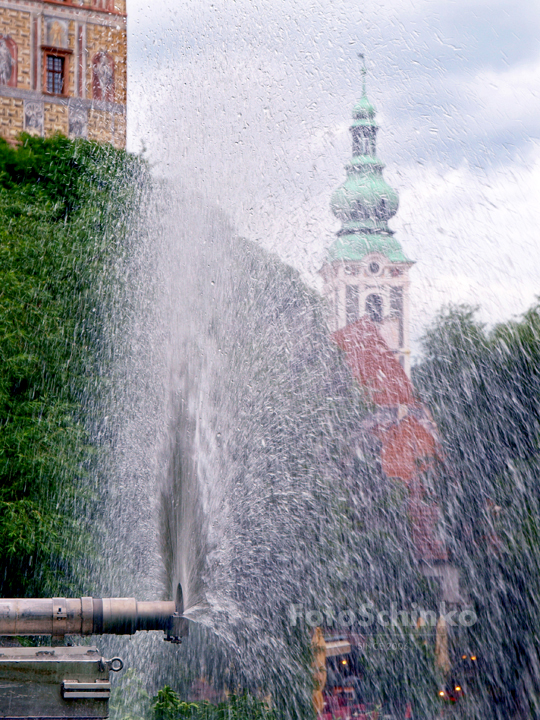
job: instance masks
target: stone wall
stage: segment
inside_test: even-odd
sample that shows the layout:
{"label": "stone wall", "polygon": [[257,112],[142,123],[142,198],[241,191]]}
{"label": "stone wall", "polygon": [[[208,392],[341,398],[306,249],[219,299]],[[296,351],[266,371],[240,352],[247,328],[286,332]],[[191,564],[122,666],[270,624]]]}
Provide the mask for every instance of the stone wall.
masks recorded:
{"label": "stone wall", "polygon": [[56,133],[60,133],[67,136],[69,134],[68,127],[68,110],[66,106],[49,103],[44,103],[44,118],[45,134],[47,137]]}
{"label": "stone wall", "polygon": [[9,140],[14,140],[19,132],[23,132],[23,110],[24,100],[6,97],[0,97],[0,125],[4,137]]}
{"label": "stone wall", "polygon": [[[127,66],[126,0],[69,0],[61,4],[40,0],[0,0],[0,135],[13,141],[22,130],[37,134],[50,135],[57,132],[74,137],[80,136],[101,142],[111,142],[117,147],[125,147],[126,132]],[[63,95],[51,95],[46,92],[46,54],[56,54],[64,58],[65,67],[64,90]],[[10,48],[12,68],[16,62],[17,70],[9,75],[9,55],[6,62],[6,48]],[[4,56],[4,74],[2,75],[2,52]]]}

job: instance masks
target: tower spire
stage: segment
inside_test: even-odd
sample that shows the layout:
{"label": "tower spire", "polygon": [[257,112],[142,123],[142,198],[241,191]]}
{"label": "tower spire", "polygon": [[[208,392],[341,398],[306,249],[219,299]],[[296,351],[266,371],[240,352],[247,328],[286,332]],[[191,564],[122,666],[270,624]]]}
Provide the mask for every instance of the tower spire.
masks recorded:
{"label": "tower spire", "polygon": [[361,71],[362,75],[362,97],[367,97],[366,90],[366,77],[367,71],[365,61],[365,57],[364,53],[358,53],[358,57],[361,59],[362,63],[362,67]]}
{"label": "tower spire", "polygon": [[398,210],[398,194],[383,178],[384,165],[377,156],[376,138],[378,129],[375,109],[367,97],[366,86],[366,67],[364,53],[358,53],[362,66],[362,96],[354,105],[350,130],[352,137],[352,158],[346,166],[346,180],[331,196],[331,209],[342,225],[328,253],[327,260],[321,271],[325,281],[325,292],[333,307],[332,328],[336,330],[355,322],[365,315],[377,325],[380,333],[407,373],[410,374],[408,272],[413,263],[406,257],[388,222]]}
{"label": "tower spire", "polygon": [[361,237],[371,236],[370,243],[374,241],[376,236],[387,238],[394,233],[389,229],[387,222],[396,212],[398,207],[398,195],[385,181],[382,174],[385,165],[377,158],[376,138],[378,129],[375,117],[376,110],[367,97],[366,88],[366,69],[364,53],[358,53],[359,57],[362,61],[362,96],[354,106],[352,115],[353,122],[350,128],[352,139],[352,160],[346,167],[347,179],[334,193],[331,201],[332,211],[342,222],[342,228],[337,235],[350,239],[356,244]]}

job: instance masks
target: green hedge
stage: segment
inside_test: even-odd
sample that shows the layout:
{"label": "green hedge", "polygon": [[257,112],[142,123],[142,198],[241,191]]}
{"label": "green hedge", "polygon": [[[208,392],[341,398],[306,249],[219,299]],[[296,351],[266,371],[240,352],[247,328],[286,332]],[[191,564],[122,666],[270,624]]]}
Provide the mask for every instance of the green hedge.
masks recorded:
{"label": "green hedge", "polygon": [[170,687],[166,686],[153,698],[152,715],[152,720],[275,720],[275,713],[263,702],[246,693],[239,695],[232,695],[224,701],[216,705],[207,702],[193,703],[181,701],[179,697]]}
{"label": "green hedge", "polygon": [[92,516],[99,490],[91,470],[95,448],[89,432],[89,415],[100,393],[100,378],[106,375],[107,338],[103,327],[114,289],[110,269],[126,250],[130,218],[146,173],[140,161],[127,153],[86,141],[71,141],[61,136],[45,139],[23,135],[17,148],[0,139],[0,592],[5,596],[46,595],[77,590],[80,571],[91,551],[86,521]]}

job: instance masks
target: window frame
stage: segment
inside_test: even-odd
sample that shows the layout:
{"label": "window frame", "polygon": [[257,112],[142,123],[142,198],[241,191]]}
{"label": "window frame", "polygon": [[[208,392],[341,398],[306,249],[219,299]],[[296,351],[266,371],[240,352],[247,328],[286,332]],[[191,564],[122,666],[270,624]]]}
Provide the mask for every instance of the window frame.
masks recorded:
{"label": "window frame", "polygon": [[[70,61],[70,57],[74,52],[70,49],[42,45],[41,47],[43,54],[42,65],[43,69],[42,86],[42,93],[48,95],[58,97],[65,97],[69,96],[69,83]],[[47,57],[55,57],[63,60],[63,88],[61,93],[50,92],[47,88],[48,71],[47,64]]]}

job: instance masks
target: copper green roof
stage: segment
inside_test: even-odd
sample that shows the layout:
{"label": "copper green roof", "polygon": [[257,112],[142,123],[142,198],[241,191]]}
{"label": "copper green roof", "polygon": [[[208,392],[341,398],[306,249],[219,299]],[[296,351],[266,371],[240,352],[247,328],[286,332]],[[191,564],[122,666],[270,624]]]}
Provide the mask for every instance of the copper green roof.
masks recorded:
{"label": "copper green roof", "polygon": [[329,251],[329,260],[360,260],[371,252],[381,253],[392,262],[410,262],[405,256],[400,244],[394,237],[388,226],[388,220],[396,214],[399,203],[398,194],[385,180],[382,173],[385,165],[376,156],[376,134],[378,129],[375,119],[375,109],[367,97],[364,82],[363,95],[353,108],[353,122],[350,128],[353,140],[353,156],[351,161],[346,167],[347,178],[333,194],[331,200],[331,210],[342,223],[342,227]]}
{"label": "copper green roof", "polygon": [[353,234],[339,235],[328,251],[328,256],[329,262],[342,261],[360,261],[366,256],[372,253],[379,253],[387,257],[390,262],[397,263],[409,263],[411,262],[404,254],[400,244],[392,235],[374,234]]}
{"label": "copper green roof", "polygon": [[333,194],[331,200],[331,207],[334,213],[343,223],[343,229],[347,229],[351,221],[360,221],[375,222],[381,230],[387,230],[387,220],[397,212],[399,202],[397,192],[388,185],[382,175],[380,163],[368,164],[361,164],[355,163],[347,166],[347,179]]}
{"label": "copper green roof", "polygon": [[376,112],[375,108],[370,102],[367,97],[364,93],[360,99],[355,105],[353,109],[353,120],[366,119],[374,119]]}

